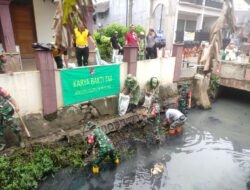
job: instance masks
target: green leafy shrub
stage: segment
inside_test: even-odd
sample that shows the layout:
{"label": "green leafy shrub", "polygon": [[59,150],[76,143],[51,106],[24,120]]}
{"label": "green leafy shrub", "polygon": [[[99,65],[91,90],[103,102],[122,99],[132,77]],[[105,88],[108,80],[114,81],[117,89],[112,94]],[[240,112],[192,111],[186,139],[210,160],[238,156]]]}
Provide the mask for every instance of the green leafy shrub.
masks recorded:
{"label": "green leafy shrub", "polygon": [[213,74],[212,73],[210,80],[210,88],[212,91],[216,91],[219,87],[219,77],[217,75]]}
{"label": "green leafy shrub", "polygon": [[217,95],[219,86],[220,86],[219,83],[219,77],[217,75],[213,74],[212,73],[210,80],[209,88],[208,92],[209,96],[211,99],[211,100],[215,100],[215,99]]}
{"label": "green leafy shrub", "polygon": [[5,156],[0,156],[0,190],[26,190],[37,189],[39,180],[40,181],[49,174],[58,170],[59,169],[70,165],[76,167],[83,167],[82,153],[86,150],[86,145],[82,143],[78,143],[71,146],[62,144],[51,147],[49,146],[38,146],[32,149],[21,150],[17,152],[13,155],[9,157]]}
{"label": "green leafy shrub", "polygon": [[[128,31],[129,31],[129,27],[126,27],[119,24],[111,24],[106,27],[94,32],[94,39],[96,40],[100,53],[102,59],[109,62],[111,60],[112,50],[110,43],[110,36],[111,38],[116,30],[118,33],[118,40],[121,46],[124,46],[125,44],[125,36]],[[141,31],[145,32],[144,28],[141,26],[135,26],[135,32],[139,34]]]}

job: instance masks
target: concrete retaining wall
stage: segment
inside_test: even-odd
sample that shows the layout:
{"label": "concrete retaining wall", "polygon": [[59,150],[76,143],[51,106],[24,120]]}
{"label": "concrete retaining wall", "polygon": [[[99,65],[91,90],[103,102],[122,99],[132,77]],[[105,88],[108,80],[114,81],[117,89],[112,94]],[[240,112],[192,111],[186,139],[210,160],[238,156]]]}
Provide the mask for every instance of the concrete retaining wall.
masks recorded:
{"label": "concrete retaining wall", "polygon": [[0,86],[7,90],[16,101],[19,106],[21,115],[25,115],[25,114],[41,112],[42,110],[42,103],[41,90],[40,75],[39,71],[31,71],[27,72],[17,72],[12,74],[14,75],[5,74],[1,74],[0,77]]}
{"label": "concrete retaining wall", "polygon": [[221,63],[223,64],[216,64],[215,63],[213,72],[220,77],[220,85],[243,90],[250,91],[250,64],[243,63],[223,62]]}
{"label": "concrete retaining wall", "polygon": [[223,63],[225,64],[221,64],[221,68],[220,75],[222,78],[230,78],[240,80],[244,80],[245,75],[245,71],[246,65],[244,64],[239,64],[227,63]]}
{"label": "concrete retaining wall", "polygon": [[163,58],[155,59],[140,61],[137,62],[137,80],[138,80],[141,87],[142,88],[143,88],[147,81],[152,77],[157,77],[160,81],[162,85],[163,85],[174,82],[173,81],[175,64],[175,57],[172,57],[168,58]]}

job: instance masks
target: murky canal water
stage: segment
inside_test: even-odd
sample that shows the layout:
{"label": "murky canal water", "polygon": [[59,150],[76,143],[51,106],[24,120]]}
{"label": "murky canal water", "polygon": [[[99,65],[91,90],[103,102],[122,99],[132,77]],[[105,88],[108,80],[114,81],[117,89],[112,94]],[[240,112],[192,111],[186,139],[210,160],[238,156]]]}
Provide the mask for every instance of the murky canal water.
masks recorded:
{"label": "murky canal water", "polygon": [[[164,190],[243,190],[247,189],[247,183],[250,179],[250,95],[242,93],[240,97],[235,96],[228,98],[224,96],[215,103],[212,110],[204,111],[197,109],[192,110],[188,116],[188,120],[182,135],[178,137],[167,139],[167,143],[159,148],[153,147],[148,147],[138,144],[135,158],[129,161],[123,162],[116,168],[101,172],[100,176],[94,177],[86,172],[79,171],[72,174],[67,170],[62,171],[56,175],[54,179],[51,178],[41,185],[40,190],[102,190],[107,190],[111,189],[116,190],[146,190],[151,189],[155,190],[159,189]],[[161,162],[165,167],[164,172],[158,175],[151,175],[151,169],[154,164]]]}

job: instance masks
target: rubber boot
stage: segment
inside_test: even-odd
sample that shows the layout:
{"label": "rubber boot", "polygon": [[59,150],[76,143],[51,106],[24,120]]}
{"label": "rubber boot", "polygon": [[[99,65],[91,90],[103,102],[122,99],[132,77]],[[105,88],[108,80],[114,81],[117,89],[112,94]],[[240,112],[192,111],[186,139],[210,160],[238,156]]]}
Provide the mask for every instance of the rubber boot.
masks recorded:
{"label": "rubber boot", "polygon": [[171,128],[169,130],[169,135],[174,135],[175,133],[175,129]]}
{"label": "rubber boot", "polygon": [[176,127],[176,133],[181,133],[182,129],[181,127]]}
{"label": "rubber boot", "polygon": [[114,160],[114,162],[117,166],[120,162],[120,161],[118,158]]}
{"label": "rubber boot", "polygon": [[99,167],[97,166],[93,166],[92,169],[92,173],[94,174],[98,174],[99,172]]}

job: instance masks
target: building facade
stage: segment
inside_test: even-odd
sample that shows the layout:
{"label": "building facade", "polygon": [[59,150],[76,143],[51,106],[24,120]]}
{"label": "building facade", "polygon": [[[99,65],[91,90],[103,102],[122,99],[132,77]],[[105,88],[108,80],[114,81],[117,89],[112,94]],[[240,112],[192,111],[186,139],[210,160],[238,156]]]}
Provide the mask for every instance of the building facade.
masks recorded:
{"label": "building facade", "polygon": [[185,32],[208,31],[211,26],[215,21],[218,17],[221,11],[223,4],[221,0],[175,0],[177,1],[169,0],[122,0],[118,1],[114,0],[109,0],[109,7],[102,11],[104,12],[96,12],[95,17],[95,28],[105,27],[107,25],[113,23],[118,23],[127,26],[132,23],[136,25],[142,25],[147,31],[149,28],[153,28],[156,30],[162,30],[166,39],[168,48],[171,49],[173,43],[177,41],[183,41],[184,33]]}
{"label": "building facade", "polygon": [[[11,59],[14,57],[16,63],[30,63],[35,64],[35,53],[32,47],[32,43],[38,42],[39,43],[49,43],[54,41],[53,34],[54,36],[54,32],[52,29],[56,7],[54,0],[0,0],[0,52],[3,51],[7,52],[7,55],[11,54]],[[91,32],[93,31],[93,27],[92,16],[93,11],[92,7],[87,7],[87,18],[85,23]],[[12,54],[16,54],[13,56],[12,58]]]}
{"label": "building facade", "polygon": [[[0,33],[0,42],[1,46],[5,51],[9,52],[20,51],[20,56],[24,59],[34,58],[34,51],[32,48],[32,43],[37,42],[50,43],[53,39],[53,32],[51,28],[55,11],[55,6],[52,0],[47,0],[14,0],[12,1],[8,0],[1,0],[0,5],[4,11],[0,11],[1,18]],[[8,27],[4,26],[8,24]],[[11,44],[8,42],[11,41]]]}

